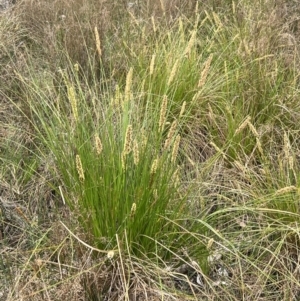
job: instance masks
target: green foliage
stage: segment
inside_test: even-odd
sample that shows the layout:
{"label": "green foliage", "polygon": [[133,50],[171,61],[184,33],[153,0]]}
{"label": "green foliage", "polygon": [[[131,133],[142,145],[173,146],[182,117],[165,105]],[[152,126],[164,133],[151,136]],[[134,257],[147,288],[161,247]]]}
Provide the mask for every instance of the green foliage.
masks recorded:
{"label": "green foliage", "polygon": [[[65,100],[59,95],[54,103],[46,96],[39,93],[40,87],[34,87],[30,99],[31,120],[40,136],[44,148],[51,150],[55,158],[56,168],[61,176],[69,206],[78,213],[79,221],[92,237],[93,243],[101,248],[115,247],[115,236],[118,235],[124,243],[125,235],[131,250],[145,252],[154,252],[156,247],[152,239],[163,239],[171,244],[174,236],[171,234],[172,224],[166,222],[166,218],[173,220],[182,215],[185,210],[185,197],[179,191],[180,168],[177,164],[177,156],[180,140],[179,134],[181,118],[172,116],[174,120],[171,125],[166,124],[167,115],[173,100],[158,100],[155,104],[147,103],[145,107],[139,104],[139,92],[131,93],[132,69],[128,74],[124,91],[116,87],[115,95],[109,94],[96,95],[88,103],[84,90],[80,85],[75,68],[73,82],[66,73],[62,73],[67,91]],[[32,88],[25,85],[27,90]]]}

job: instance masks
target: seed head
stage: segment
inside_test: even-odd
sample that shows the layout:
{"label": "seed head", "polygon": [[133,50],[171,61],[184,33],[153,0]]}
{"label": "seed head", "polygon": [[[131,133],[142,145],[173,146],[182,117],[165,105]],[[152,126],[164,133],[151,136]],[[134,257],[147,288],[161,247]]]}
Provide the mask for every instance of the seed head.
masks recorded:
{"label": "seed head", "polygon": [[124,107],[123,96],[121,92],[118,83],[117,85],[116,83],[114,96],[111,102],[115,110],[116,109],[118,112],[120,109],[124,109]]}
{"label": "seed head", "polygon": [[198,14],[199,6],[199,2],[198,0],[196,4],[195,10],[196,16]]}
{"label": "seed head", "polygon": [[196,35],[197,31],[195,29],[192,33],[191,37],[186,48],[184,52],[184,56],[185,55],[189,56],[192,49],[195,43],[196,39]]}
{"label": "seed head", "polygon": [[95,25],[94,32],[95,32],[96,48],[99,56],[101,59],[102,53],[100,39],[98,30],[96,26]]}
{"label": "seed head", "polygon": [[75,65],[74,63],[74,68],[75,72],[77,72],[78,74],[79,70],[79,65],[77,62]]}
{"label": "seed head", "polygon": [[235,132],[235,135],[239,133],[247,126],[251,119],[251,116],[247,116],[247,117],[237,129]]}
{"label": "seed head", "polygon": [[298,188],[292,185],[293,186],[288,186],[280,189],[275,192],[275,195],[279,195],[291,192],[294,192],[298,190]]}
{"label": "seed head", "polygon": [[180,170],[179,165],[172,176],[172,179],[171,179],[174,185],[174,187],[178,187],[180,181],[179,178],[179,168]]}
{"label": "seed head", "polygon": [[168,149],[170,145],[176,130],[177,126],[177,120],[176,121],[175,119],[171,125],[170,129],[168,133],[167,138],[165,142],[164,149]]}
{"label": "seed head", "polygon": [[241,171],[245,174],[247,170],[247,168],[238,161],[236,160],[234,160],[234,165]]}
{"label": "seed head", "polygon": [[180,141],[181,138],[179,134],[178,134],[175,139],[175,141],[173,147],[171,159],[172,164],[173,163],[175,163],[177,157]]}
{"label": "seed head", "polygon": [[180,119],[183,115],[185,111],[186,105],[186,101],[184,101],[181,108],[180,115],[179,113],[179,117]]}
{"label": "seed head", "polygon": [[178,67],[179,63],[179,59],[178,58],[174,64],[169,77],[167,84],[167,86],[171,86],[170,85],[173,81],[175,77]]}
{"label": "seed head", "polygon": [[158,159],[155,159],[152,164],[150,173],[153,174],[155,174],[157,170],[158,164]]}
{"label": "seed head", "polygon": [[212,53],[207,60],[204,65],[204,68],[201,74],[200,79],[198,83],[198,88],[199,88],[203,87],[206,81],[206,80],[210,67],[213,56]]}
{"label": "seed head", "polygon": [[132,125],[128,125],[125,136],[125,140],[122,155],[121,154],[122,166],[124,170],[125,168],[125,163],[127,155],[131,152],[132,148]]}
{"label": "seed head", "polygon": [[219,17],[215,12],[211,13],[213,14],[213,17],[216,25],[220,28],[224,27],[223,26],[223,25],[220,18]]}
{"label": "seed head", "polygon": [[132,144],[132,125],[128,125],[127,128],[125,136],[125,139],[123,151],[124,154],[127,155],[131,152],[132,148],[131,146]]}
{"label": "seed head", "polygon": [[150,73],[149,71],[150,77],[152,75],[154,71],[154,67],[156,55],[154,54],[153,54],[151,59],[150,66]]}
{"label": "seed head", "polygon": [[133,68],[131,67],[127,75],[126,80],[125,93],[125,97],[124,101],[126,102],[130,100],[131,96],[132,76],[133,78]]}
{"label": "seed head", "polygon": [[139,161],[139,148],[137,140],[135,139],[133,143],[133,152],[134,164],[137,165],[138,165]]}
{"label": "seed head", "polygon": [[248,120],[248,125],[250,130],[257,139],[259,138],[259,135],[253,124],[249,121]]}
{"label": "seed head", "polygon": [[98,135],[96,133],[95,138],[95,146],[97,154],[100,155],[103,149],[102,143]]}
{"label": "seed head", "polygon": [[82,182],[84,182],[85,177],[84,176],[84,171],[83,169],[81,160],[79,155],[77,153],[76,158],[76,168],[79,176],[79,180]]}
{"label": "seed head", "polygon": [[151,18],[152,26],[154,32],[156,32],[157,29],[156,28],[154,17],[152,14]]}
{"label": "seed head", "polygon": [[256,137],[256,144],[258,149],[262,156],[264,156],[264,152],[262,146],[262,145],[258,137]]}
{"label": "seed head", "polygon": [[193,103],[197,102],[200,98],[202,93],[202,91],[198,91],[197,94],[196,92],[192,99],[192,103]]}
{"label": "seed head", "polygon": [[166,95],[164,95],[162,103],[160,112],[159,125],[159,131],[162,132],[166,121],[166,113],[167,109],[168,99]]}
{"label": "seed head", "polygon": [[133,218],[135,214],[136,210],[136,203],[133,203],[131,209],[130,217]]}
{"label": "seed head", "polygon": [[207,244],[207,250],[210,250],[214,242],[214,239],[212,238],[210,238]]}
{"label": "seed head", "polygon": [[73,115],[76,122],[78,121],[78,115],[77,100],[76,93],[74,88],[69,82],[67,85],[67,90],[68,98],[70,102]]}

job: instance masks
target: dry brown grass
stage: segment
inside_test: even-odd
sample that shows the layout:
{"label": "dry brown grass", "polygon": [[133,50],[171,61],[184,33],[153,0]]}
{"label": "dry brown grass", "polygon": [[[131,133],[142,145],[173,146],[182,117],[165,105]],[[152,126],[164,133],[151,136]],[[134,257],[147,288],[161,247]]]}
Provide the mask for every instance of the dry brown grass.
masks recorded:
{"label": "dry brown grass", "polygon": [[[105,4],[105,1],[83,1],[79,0],[63,1],[28,1],[24,0],[19,3],[16,8],[16,13],[19,14],[20,22],[29,34],[31,47],[35,48],[35,50],[44,60],[42,68],[49,68],[53,72],[57,71],[59,67],[65,69],[67,65],[66,58],[67,54],[73,64],[78,63],[84,70],[92,72],[100,72],[99,60],[96,54],[96,47],[94,33],[94,28],[97,27],[101,39],[107,31],[112,30],[113,24],[109,21],[111,18],[111,12]],[[114,4],[109,8],[117,14],[119,10]],[[120,19],[120,16],[115,17]]]}
{"label": "dry brown grass", "polygon": [[[66,52],[73,63],[78,63],[84,70],[88,70],[92,65],[96,65],[100,58],[96,56],[97,47],[93,30],[97,27],[102,47],[102,61],[110,64],[111,59],[114,54],[114,48],[117,44],[121,45],[127,30],[128,21],[133,15],[135,20],[139,19],[149,20],[151,16],[155,16],[156,20],[165,19],[171,19],[185,11],[191,10],[194,5],[195,1],[184,1],[180,0],[166,1],[163,0],[140,2],[115,1],[95,0],[90,1],[78,0],[49,1],[43,0],[36,1],[22,0],[15,9],[17,14],[19,14],[21,23],[28,32],[33,44],[42,55],[44,51],[44,57],[54,72],[57,67],[66,67],[64,60],[63,52]],[[105,39],[106,43],[102,43]]]}

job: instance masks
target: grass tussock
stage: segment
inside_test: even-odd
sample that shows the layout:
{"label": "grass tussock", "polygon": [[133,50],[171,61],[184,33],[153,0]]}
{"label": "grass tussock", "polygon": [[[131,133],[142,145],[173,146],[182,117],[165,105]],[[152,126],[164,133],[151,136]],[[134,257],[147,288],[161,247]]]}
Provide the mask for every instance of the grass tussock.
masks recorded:
{"label": "grass tussock", "polygon": [[0,100],[1,104],[0,155],[0,300],[285,300],[296,300],[300,297],[299,254],[299,121],[300,111],[298,95],[299,59],[297,18],[291,13],[300,9],[299,5],[284,1],[238,1],[146,1],[142,2],[84,1],[22,1],[0,14]]}

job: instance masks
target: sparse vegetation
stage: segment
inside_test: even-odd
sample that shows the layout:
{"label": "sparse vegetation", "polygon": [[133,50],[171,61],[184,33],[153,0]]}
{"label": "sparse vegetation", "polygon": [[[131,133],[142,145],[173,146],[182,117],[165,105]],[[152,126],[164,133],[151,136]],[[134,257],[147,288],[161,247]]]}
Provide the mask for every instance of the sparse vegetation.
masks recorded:
{"label": "sparse vegetation", "polygon": [[97,1],[65,0],[52,2],[23,0],[0,14],[0,161],[0,300],[231,300],[296,300],[300,298],[299,247],[300,240],[299,219],[300,170],[299,153],[300,129],[298,19],[291,13],[300,10],[300,4],[284,1],[180,1]]}

